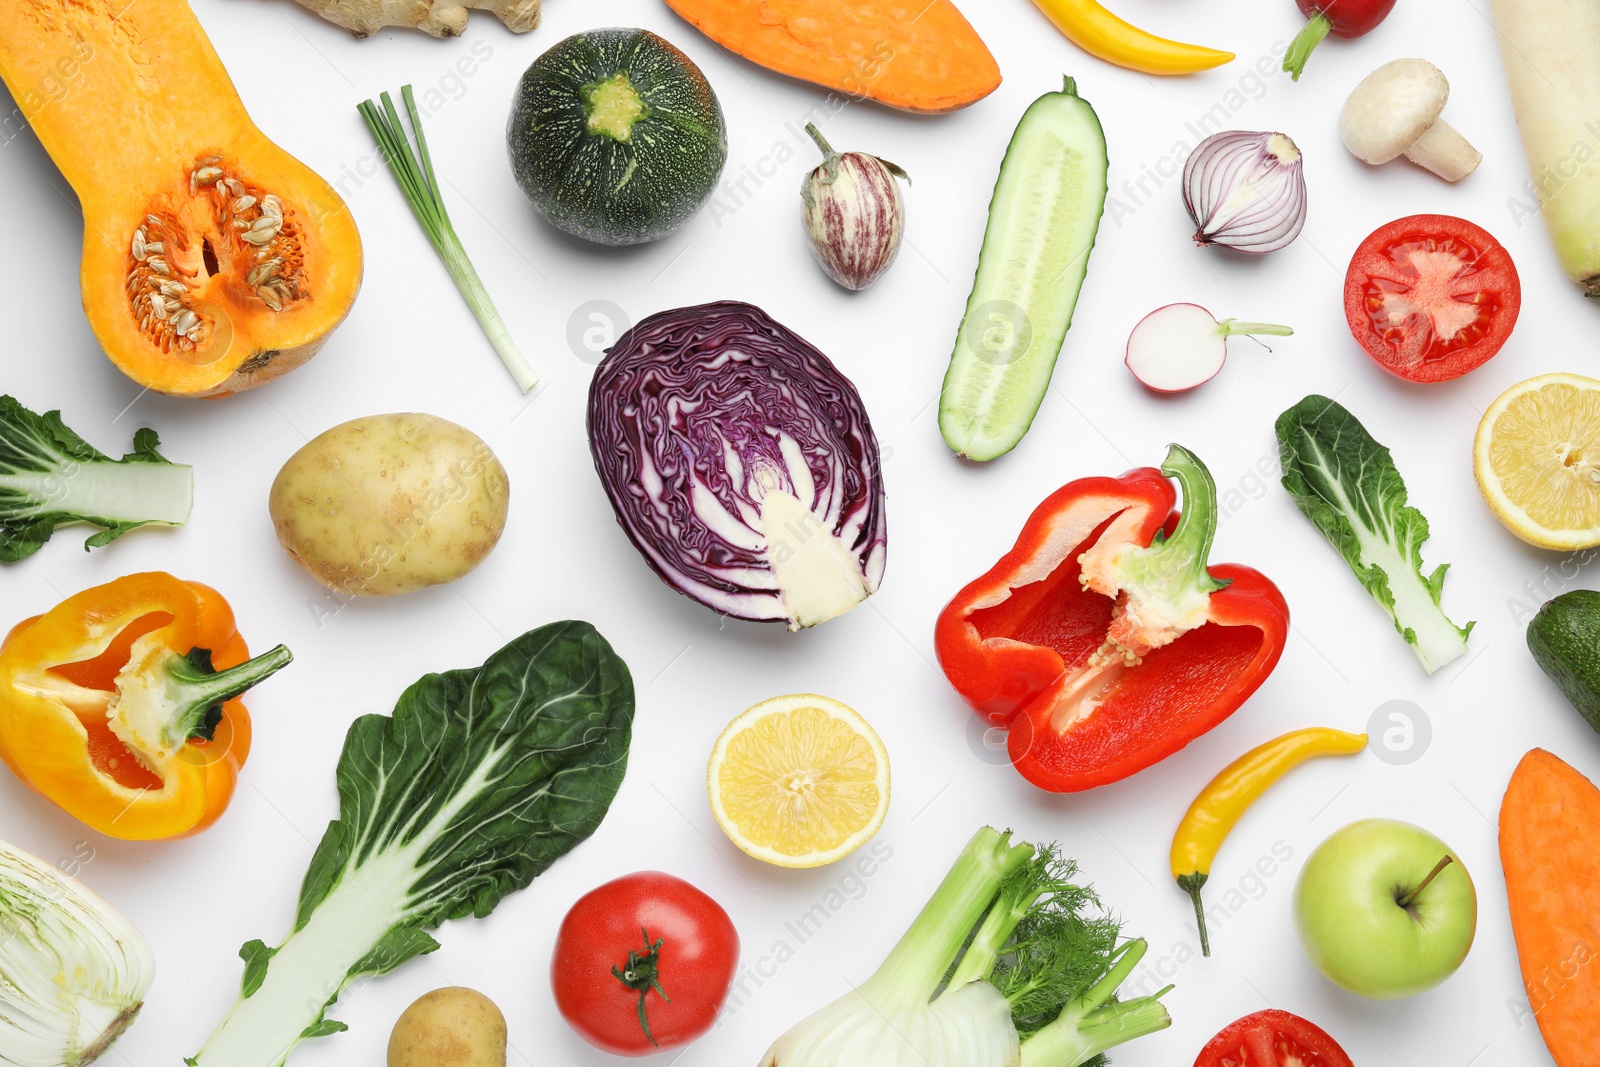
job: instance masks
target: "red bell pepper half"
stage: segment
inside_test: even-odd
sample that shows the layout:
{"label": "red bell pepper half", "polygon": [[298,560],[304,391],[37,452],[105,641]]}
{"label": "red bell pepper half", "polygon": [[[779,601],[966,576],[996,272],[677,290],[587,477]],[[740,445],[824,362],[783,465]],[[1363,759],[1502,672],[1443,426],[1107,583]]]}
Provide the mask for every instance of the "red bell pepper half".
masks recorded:
{"label": "red bell pepper half", "polygon": [[[1047,791],[1075,792],[1115,782],[1169,756],[1231,715],[1272,672],[1289,634],[1288,604],[1273,583],[1254,569],[1236,565],[1206,566],[1217,522],[1215,483],[1197,456],[1174,444],[1161,470],[1142,467],[1117,478],[1098,477],[1076,480],[1052,494],[1034,511],[1012,549],[990,571],[965,587],[940,614],[934,640],[940,662],[953,687],[992,725],[1007,728],[1010,760],[1026,779]],[[1181,485],[1185,509],[1179,516],[1171,477]]]}

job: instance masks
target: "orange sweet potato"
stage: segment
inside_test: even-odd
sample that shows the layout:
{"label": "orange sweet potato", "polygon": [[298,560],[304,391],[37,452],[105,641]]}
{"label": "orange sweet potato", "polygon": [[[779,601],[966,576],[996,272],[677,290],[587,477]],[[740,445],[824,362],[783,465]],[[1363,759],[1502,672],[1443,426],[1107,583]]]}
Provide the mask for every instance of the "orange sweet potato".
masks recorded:
{"label": "orange sweet potato", "polygon": [[1600,790],[1579,772],[1546,750],[1533,749],[1520,762],[1505,793],[1500,815],[1500,852],[1507,885],[1508,901],[1523,979],[1540,1032],[1557,1067],[1597,1067],[1600,1063],[1600,902]]}
{"label": "orange sweet potato", "polygon": [[998,65],[980,37],[950,0],[667,0],[668,6],[718,44],[763,67],[824,86],[853,97],[866,97],[905,111],[937,114],[965,107],[993,92],[1002,81]]}

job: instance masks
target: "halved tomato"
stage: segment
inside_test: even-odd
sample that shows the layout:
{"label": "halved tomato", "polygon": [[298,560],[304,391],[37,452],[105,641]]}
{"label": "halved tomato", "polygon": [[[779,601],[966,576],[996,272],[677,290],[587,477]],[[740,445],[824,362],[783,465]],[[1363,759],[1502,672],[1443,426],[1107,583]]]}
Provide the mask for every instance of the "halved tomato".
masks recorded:
{"label": "halved tomato", "polygon": [[1333,1038],[1317,1026],[1294,1014],[1279,1010],[1263,1010],[1235,1021],[1215,1036],[1201,1051],[1195,1062],[1195,1067],[1353,1067],[1352,1061]]}
{"label": "halved tomato", "polygon": [[1444,215],[1416,215],[1395,220],[1372,233],[1356,250],[1345,277],[1344,306],[1350,330],[1371,358],[1391,373],[1414,382],[1442,382],[1462,376],[1492,358],[1507,340],[1519,316],[1521,297],[1520,279],[1510,255],[1490,233],[1465,219]]}

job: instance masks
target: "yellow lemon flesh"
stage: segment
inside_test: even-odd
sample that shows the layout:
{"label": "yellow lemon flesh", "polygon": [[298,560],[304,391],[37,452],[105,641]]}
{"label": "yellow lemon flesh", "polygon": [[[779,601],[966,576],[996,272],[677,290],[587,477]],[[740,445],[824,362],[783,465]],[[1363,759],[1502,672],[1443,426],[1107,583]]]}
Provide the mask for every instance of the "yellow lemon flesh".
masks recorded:
{"label": "yellow lemon flesh", "polygon": [[890,790],[888,757],[880,738],[856,711],[834,700],[813,693],[775,697],[750,708],[731,722],[716,743],[708,767],[708,792],[713,813],[730,840],[749,856],[775,865],[799,868],[817,867],[842,858],[871,838],[880,828],[887,812]]}
{"label": "yellow lemon flesh", "polygon": [[1568,373],[1552,373],[1529,379],[1510,388],[1489,407],[1478,428],[1474,450],[1474,470],[1481,493],[1498,519],[1515,535],[1533,545],[1553,550],[1572,550],[1600,546],[1600,380]]}

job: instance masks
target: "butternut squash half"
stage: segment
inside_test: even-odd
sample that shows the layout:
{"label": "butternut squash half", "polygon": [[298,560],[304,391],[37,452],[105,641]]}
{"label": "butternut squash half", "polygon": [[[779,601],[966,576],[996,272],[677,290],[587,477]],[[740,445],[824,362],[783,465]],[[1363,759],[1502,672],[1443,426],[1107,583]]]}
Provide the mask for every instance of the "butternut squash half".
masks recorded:
{"label": "butternut squash half", "polygon": [[133,380],[158,392],[186,396],[221,396],[260,385],[308,361],[348,313],[361,282],[361,242],[348,208],[326,182],[263,135],[247,115],[227,72],[185,0],[0,0],[0,72],[25,118],[79,197],[85,225],[80,287],[88,321],[109,358]]}

